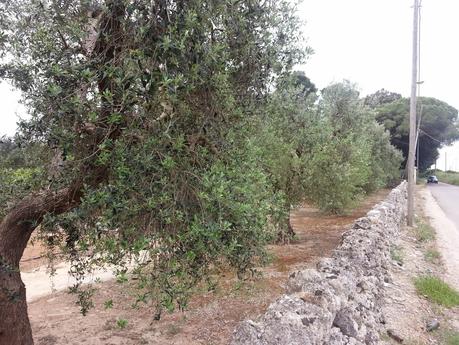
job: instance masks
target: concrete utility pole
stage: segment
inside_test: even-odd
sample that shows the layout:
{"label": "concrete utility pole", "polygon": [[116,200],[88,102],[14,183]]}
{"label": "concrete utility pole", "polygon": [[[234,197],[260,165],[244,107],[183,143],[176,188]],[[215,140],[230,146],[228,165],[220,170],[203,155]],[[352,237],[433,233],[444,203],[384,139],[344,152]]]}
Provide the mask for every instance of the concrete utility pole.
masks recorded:
{"label": "concrete utility pole", "polygon": [[[422,0],[419,0],[418,9],[418,42],[417,46],[418,50],[417,63],[418,61],[417,80],[417,107],[419,104],[419,109],[417,121],[416,139],[415,143],[417,154],[416,152],[415,162],[416,172],[415,176],[418,176],[419,170],[419,163],[420,159],[419,155],[420,151],[420,130],[421,122],[423,111],[423,105],[421,101],[420,94],[421,85],[424,83],[421,79],[421,14]],[[414,183],[416,184],[416,179]]]}
{"label": "concrete utility pole", "polygon": [[[420,150],[420,134],[421,128],[420,130],[422,116],[423,110],[423,104],[421,104],[417,121],[418,121],[417,125],[416,134],[416,138],[415,142],[416,150],[415,164],[417,172],[419,172]],[[420,96],[420,84],[423,82],[418,82],[418,99]]]}
{"label": "concrete utility pole", "polygon": [[408,175],[408,205],[407,222],[408,226],[413,226],[414,222],[414,163],[416,144],[416,113],[417,79],[418,55],[418,34],[419,12],[419,0],[414,0],[413,29],[413,40],[412,63],[412,71],[410,107],[410,120],[409,143],[408,167],[407,171]]}

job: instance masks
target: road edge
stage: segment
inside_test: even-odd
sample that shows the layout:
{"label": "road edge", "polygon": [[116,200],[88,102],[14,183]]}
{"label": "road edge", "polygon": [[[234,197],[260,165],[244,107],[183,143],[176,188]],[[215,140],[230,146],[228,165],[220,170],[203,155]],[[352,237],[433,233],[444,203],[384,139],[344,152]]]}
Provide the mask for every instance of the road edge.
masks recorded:
{"label": "road edge", "polygon": [[424,189],[421,191],[424,202],[424,211],[429,220],[431,225],[435,230],[437,234],[437,246],[442,256],[446,270],[445,279],[448,283],[455,287],[459,291],[459,229],[457,229],[454,223],[449,219],[432,194],[428,189]]}

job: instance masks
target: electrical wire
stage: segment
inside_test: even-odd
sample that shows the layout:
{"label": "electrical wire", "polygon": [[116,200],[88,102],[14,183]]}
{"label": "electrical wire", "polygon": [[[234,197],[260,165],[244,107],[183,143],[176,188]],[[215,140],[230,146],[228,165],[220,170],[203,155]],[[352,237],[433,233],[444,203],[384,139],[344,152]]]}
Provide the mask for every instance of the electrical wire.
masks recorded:
{"label": "electrical wire", "polygon": [[443,144],[443,142],[433,137],[429,134],[423,130],[421,128],[420,130],[421,132],[431,139],[441,144]]}

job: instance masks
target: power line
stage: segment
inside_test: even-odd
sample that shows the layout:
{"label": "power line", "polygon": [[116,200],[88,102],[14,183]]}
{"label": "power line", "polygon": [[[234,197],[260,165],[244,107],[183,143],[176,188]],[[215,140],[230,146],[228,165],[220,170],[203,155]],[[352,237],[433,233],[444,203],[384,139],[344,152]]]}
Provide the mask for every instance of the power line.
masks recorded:
{"label": "power line", "polygon": [[398,142],[399,145],[409,146],[410,145],[406,142],[401,140],[402,139],[391,138],[392,141],[397,142]]}
{"label": "power line", "polygon": [[443,144],[443,142],[433,137],[429,134],[423,130],[421,128],[420,131],[421,132],[427,136],[431,139],[441,144]]}

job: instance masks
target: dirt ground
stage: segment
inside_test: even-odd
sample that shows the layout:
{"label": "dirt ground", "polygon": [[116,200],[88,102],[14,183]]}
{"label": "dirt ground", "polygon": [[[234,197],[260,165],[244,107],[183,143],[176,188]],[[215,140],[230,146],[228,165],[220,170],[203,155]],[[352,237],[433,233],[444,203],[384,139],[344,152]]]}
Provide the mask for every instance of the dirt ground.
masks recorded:
{"label": "dirt ground", "polygon": [[[429,217],[431,225],[437,230],[437,246],[443,257],[446,270],[446,281],[459,291],[459,229],[454,222],[450,220],[438,203],[428,188],[423,188],[419,195],[424,199],[425,209],[425,214]],[[457,205],[458,200],[453,200],[454,203]]]}
{"label": "dirt ground", "polygon": [[35,236],[32,236],[25,250],[20,262],[20,268],[21,272],[32,272],[37,269],[47,264],[47,260],[45,254],[45,246],[41,242],[37,241]]}
{"label": "dirt ground", "polygon": [[[298,239],[288,245],[279,246],[273,245],[268,248],[274,256],[272,263],[263,269],[261,277],[242,283],[229,273],[223,273],[219,278],[219,285],[214,292],[201,291],[192,298],[187,311],[166,314],[158,321],[153,320],[153,309],[146,305],[136,308],[132,307],[134,291],[129,285],[117,283],[113,281],[101,283],[94,297],[95,307],[84,318],[80,313],[73,296],[62,291],[36,300],[29,304],[29,314],[31,321],[36,345],[71,345],[76,344],[99,345],[138,345],[142,344],[169,345],[214,345],[227,344],[237,323],[246,318],[254,318],[265,310],[269,304],[282,294],[284,285],[290,271],[314,265],[318,258],[328,256],[338,244],[342,234],[356,218],[363,216],[375,204],[380,201],[388,194],[388,190],[383,190],[368,197],[351,214],[344,216],[326,216],[306,204],[292,214],[292,223]],[[103,304],[108,300],[114,300],[113,308],[105,309]],[[31,257],[37,256],[34,251],[29,251]],[[33,262],[40,259],[24,261],[24,263]]]}
{"label": "dirt ground", "polygon": [[[437,240],[421,242],[417,239],[414,228],[404,227],[398,242],[394,247],[397,251],[397,255],[402,264],[398,263],[394,260],[391,269],[392,280],[386,284],[386,294],[384,312],[386,323],[386,328],[404,340],[402,344],[413,345],[443,345],[447,344],[444,339],[444,335],[451,331],[459,331],[459,307],[448,309],[430,302],[424,297],[418,295],[414,286],[414,278],[426,275],[434,275],[445,279],[446,272],[443,258],[432,260],[427,260],[425,255],[428,250],[437,250]],[[416,218],[428,224],[430,219],[426,215],[426,208],[431,206],[426,199],[425,188],[418,186],[416,196]],[[428,332],[425,325],[432,320],[439,320],[440,328],[433,332]],[[384,334],[382,344],[397,344],[399,343]]]}

